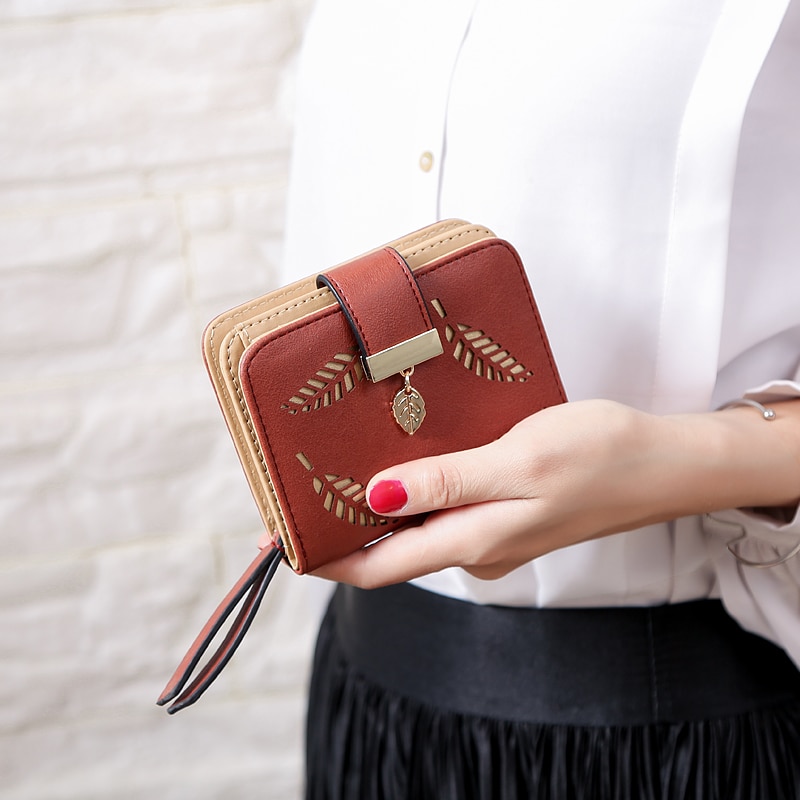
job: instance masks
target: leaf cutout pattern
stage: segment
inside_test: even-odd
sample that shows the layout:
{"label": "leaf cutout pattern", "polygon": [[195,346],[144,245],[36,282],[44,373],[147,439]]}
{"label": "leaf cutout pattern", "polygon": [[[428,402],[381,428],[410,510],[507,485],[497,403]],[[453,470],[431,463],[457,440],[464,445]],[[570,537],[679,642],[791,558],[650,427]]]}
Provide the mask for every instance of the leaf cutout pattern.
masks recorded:
{"label": "leaf cutout pattern", "polygon": [[[453,347],[453,355],[455,359],[476,376],[499,382],[525,382],[534,374],[497,341],[483,330],[464,323],[452,323],[448,320],[445,326],[445,338]],[[447,320],[447,313],[439,299],[433,299],[431,304],[441,319]]]}
{"label": "leaf cutout pattern", "polygon": [[410,387],[401,389],[395,396],[392,407],[395,420],[406,433],[413,435],[419,428],[424,420],[426,413],[425,402],[417,390]]}
{"label": "leaf cutout pattern", "polygon": [[317,473],[307,456],[300,451],[295,457],[311,474],[311,484],[314,492],[320,497],[325,510],[343,522],[364,527],[375,527],[384,526],[390,523],[388,519],[375,516],[366,502],[366,486],[353,478],[326,473]]}
{"label": "leaf cutout pattern", "polygon": [[353,353],[338,353],[320,369],[287,401],[281,405],[281,409],[293,415],[302,412],[307,412],[327,407],[344,398],[346,394],[354,390],[359,382],[364,380],[364,374],[360,359]]}

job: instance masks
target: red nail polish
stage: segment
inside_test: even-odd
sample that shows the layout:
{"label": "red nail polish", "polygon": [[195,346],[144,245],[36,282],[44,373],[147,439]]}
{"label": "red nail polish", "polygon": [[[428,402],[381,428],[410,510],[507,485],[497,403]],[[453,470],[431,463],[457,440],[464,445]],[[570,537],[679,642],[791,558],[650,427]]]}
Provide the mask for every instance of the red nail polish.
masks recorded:
{"label": "red nail polish", "polygon": [[396,512],[403,508],[406,504],[408,500],[408,495],[406,489],[400,481],[394,480],[382,480],[375,484],[369,493],[368,502],[373,511],[379,514],[388,514]]}

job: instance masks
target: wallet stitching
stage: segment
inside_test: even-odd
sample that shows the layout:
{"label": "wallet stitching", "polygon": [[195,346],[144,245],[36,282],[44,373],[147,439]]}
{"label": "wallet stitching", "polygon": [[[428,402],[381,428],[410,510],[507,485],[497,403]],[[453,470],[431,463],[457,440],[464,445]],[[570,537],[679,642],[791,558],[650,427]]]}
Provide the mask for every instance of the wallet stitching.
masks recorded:
{"label": "wallet stitching", "polygon": [[[223,317],[218,318],[211,328],[210,338],[212,343],[217,328],[224,323],[249,314],[260,307],[271,304],[276,301],[292,293],[287,290],[277,294],[271,295],[267,298],[262,298],[239,308],[235,313],[230,313]],[[250,325],[258,324],[254,322]],[[318,297],[318,294],[313,297]],[[265,319],[270,319],[270,316]]]}
{"label": "wallet stitching", "polygon": [[398,240],[398,247],[405,247],[412,246],[421,241],[425,241],[438,234],[458,226],[461,224],[457,221],[442,222],[428,229],[424,229],[416,234]]}
{"label": "wallet stitching", "polygon": [[417,302],[418,308],[423,318],[423,323],[427,326],[433,327],[432,325],[428,311],[418,286],[413,278],[410,274],[410,270],[405,262],[399,254],[394,250],[390,248],[389,252],[401,267],[401,272]]}
{"label": "wallet stitching", "polygon": [[[487,233],[491,233],[487,229],[473,228],[466,231],[463,231],[443,239],[438,239],[434,242],[411,252],[407,254],[407,257],[415,256],[428,250],[456,240],[461,237],[471,235],[477,231],[483,230]],[[497,243],[495,239],[490,242],[486,244],[492,244]]]}

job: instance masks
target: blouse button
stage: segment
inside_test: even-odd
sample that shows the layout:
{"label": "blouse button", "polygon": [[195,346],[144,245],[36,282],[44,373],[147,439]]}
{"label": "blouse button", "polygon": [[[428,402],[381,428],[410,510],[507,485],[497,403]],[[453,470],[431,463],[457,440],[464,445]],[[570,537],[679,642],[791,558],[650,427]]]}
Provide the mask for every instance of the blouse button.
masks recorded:
{"label": "blouse button", "polygon": [[433,166],[434,160],[433,154],[429,151],[425,151],[420,155],[419,162],[420,169],[424,172],[430,172]]}

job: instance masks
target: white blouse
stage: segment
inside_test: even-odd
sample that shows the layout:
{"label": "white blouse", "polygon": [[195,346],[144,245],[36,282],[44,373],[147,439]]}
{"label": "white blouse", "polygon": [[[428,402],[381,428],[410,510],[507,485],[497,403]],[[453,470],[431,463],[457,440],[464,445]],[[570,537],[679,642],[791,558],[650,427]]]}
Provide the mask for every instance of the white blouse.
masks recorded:
{"label": "white blouse", "polygon": [[[800,0],[653,0],[542,0],[523,4],[514,0],[319,0],[312,16],[300,64],[284,278],[289,282],[442,218],[459,217],[488,226],[516,246],[524,261],[570,400],[604,396],[656,414],[709,410],[746,393],[761,399],[800,396]],[[480,581],[455,568],[418,580],[427,589],[474,602],[542,606],[647,605],[718,596],[742,625],[779,643],[800,663],[800,556],[770,570],[745,567],[730,555],[726,544],[741,537],[747,557],[768,561],[800,541],[800,518],[788,524],[731,509],[708,517],[690,517],[565,548],[528,563],[499,581]]]}

